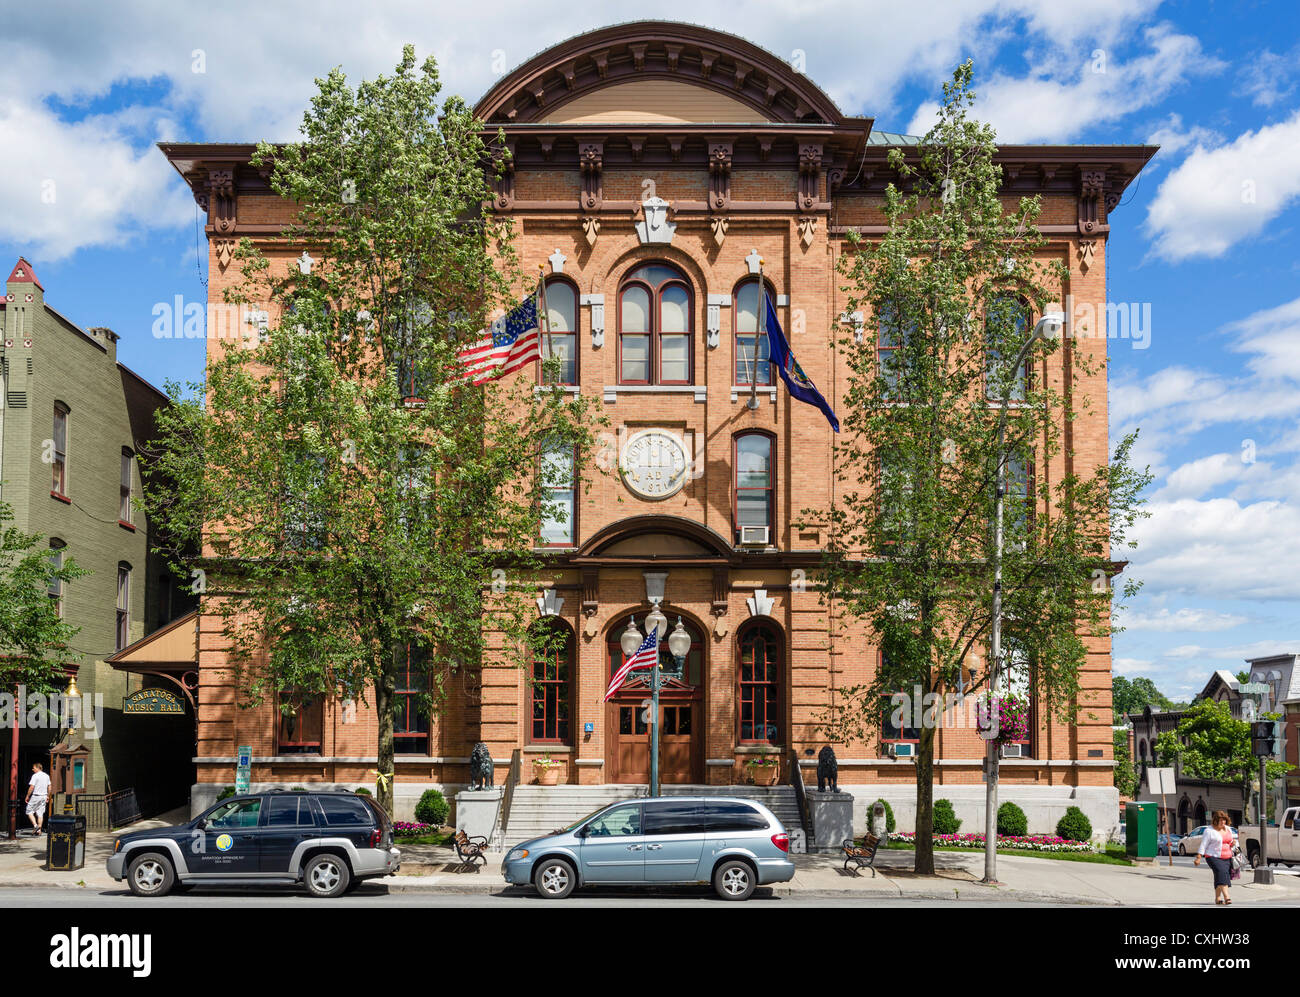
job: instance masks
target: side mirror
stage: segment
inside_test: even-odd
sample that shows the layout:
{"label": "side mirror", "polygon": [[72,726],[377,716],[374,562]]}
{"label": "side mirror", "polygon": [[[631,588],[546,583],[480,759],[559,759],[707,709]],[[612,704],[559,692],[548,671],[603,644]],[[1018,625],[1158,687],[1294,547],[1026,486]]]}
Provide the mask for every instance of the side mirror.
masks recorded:
{"label": "side mirror", "polygon": [[583,827],[577,830],[575,836],[580,839],[585,839],[586,836],[588,836],[588,831],[587,826],[584,825]]}
{"label": "side mirror", "polygon": [[207,826],[207,821],[201,817],[195,824],[195,828],[198,830],[204,830]]}

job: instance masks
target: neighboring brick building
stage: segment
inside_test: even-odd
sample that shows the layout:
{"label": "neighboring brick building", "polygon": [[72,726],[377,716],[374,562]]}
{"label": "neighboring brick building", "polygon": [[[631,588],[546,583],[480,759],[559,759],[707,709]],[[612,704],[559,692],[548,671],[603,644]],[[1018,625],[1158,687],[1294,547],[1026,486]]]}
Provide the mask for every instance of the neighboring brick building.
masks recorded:
{"label": "neighboring brick building", "polygon": [[50,764],[50,747],[62,739],[64,748],[87,747],[88,753],[70,753],[66,785],[55,771],[55,790],[90,794],[139,787],[145,798],[154,770],[136,738],[150,734],[138,719],[123,716],[123,698],[141,686],[105,663],[105,658],[170,619],[175,588],[151,552],[146,518],[130,506],[142,486],[135,454],[153,434],[155,413],[168,399],[116,360],[117,333],[101,328],[82,330],[45,302],[45,289],[28,261],[20,258],[8,276],[0,311],[4,334],[0,342],[0,495],[13,509],[18,529],[43,536],[54,557],[68,557],[91,573],[49,593],[60,603],[65,621],[80,629],[72,643],[82,658],[74,676],[85,703],[85,720],[93,721],[95,697],[103,697],[103,727],[72,734],[46,727],[21,729],[15,754],[10,730],[0,738],[6,804],[16,761],[19,794],[23,794],[32,761]]}
{"label": "neighboring brick building", "polygon": [[[620,637],[632,613],[640,623],[658,589],[671,622],[680,616],[694,639],[685,679],[664,694],[664,781],[720,785],[741,781],[755,756],[776,745],[784,775],[792,748],[809,765],[822,742],[815,720],[835,692],[870,676],[877,652],[862,639],[832,639],[827,610],[805,582],[819,562],[823,532],[794,526],[802,508],[830,506],[837,486],[831,470],[832,432],[818,409],[795,401],[763,369],[754,410],[749,408],[758,258],[799,363],[834,405],[845,387],[846,370],[832,343],[845,332],[873,330],[872,316],[847,316],[835,268],[849,229],[879,236],[889,148],[914,146],[916,138],[875,131],[871,119],[844,116],[814,83],[771,54],[733,36],[694,26],[651,22],[595,30],[545,51],[501,79],[475,108],[492,129],[503,128],[513,160],[496,190],[495,209],[516,219],[524,266],[547,262],[552,329],[571,329],[554,348],[569,358],[571,389],[603,400],[625,476],[593,476],[589,491],[576,490],[571,522],[543,527],[555,563],[553,582],[539,593],[539,614],[568,633],[570,652],[536,685],[511,668],[486,668],[474,686],[460,689],[430,733],[411,720],[397,764],[399,808],[424,786],[464,784],[470,746],[482,738],[502,767],[517,747],[527,759],[545,754],[564,760],[563,782],[593,784],[645,782],[649,736],[638,718],[643,687],[608,705],[601,701]],[[335,703],[322,704],[291,732],[270,711],[235,710],[217,620],[203,620],[200,642],[200,729],[196,803],[231,781],[236,745],[253,747],[255,782],[364,784],[374,781],[374,719]],[[999,150],[1007,196],[1043,195],[1044,258],[1063,262],[1071,275],[1062,295],[1104,317],[1108,214],[1155,149],[1147,147],[1009,146]],[[1096,696],[1073,727],[1041,718],[1022,757],[1006,761],[1002,794],[1024,804],[1036,828],[1047,827],[1072,802],[1084,807],[1102,832],[1117,822],[1111,770],[1110,645],[1094,641],[1082,685]],[[207,211],[212,303],[238,278],[230,253],[244,235],[285,266],[296,253],[269,240],[290,217],[248,161],[252,146],[168,144],[162,148]],[[838,746],[841,784],[868,800],[888,796],[905,826],[914,803],[911,760],[875,742]],[[969,818],[982,801],[981,742],[973,729],[940,731],[936,792]],[[1073,426],[1072,449],[1045,473],[1096,467],[1108,458],[1105,370],[1080,384],[1092,404]],[[1081,354],[1105,358],[1106,339],[1067,339],[1054,366]]]}

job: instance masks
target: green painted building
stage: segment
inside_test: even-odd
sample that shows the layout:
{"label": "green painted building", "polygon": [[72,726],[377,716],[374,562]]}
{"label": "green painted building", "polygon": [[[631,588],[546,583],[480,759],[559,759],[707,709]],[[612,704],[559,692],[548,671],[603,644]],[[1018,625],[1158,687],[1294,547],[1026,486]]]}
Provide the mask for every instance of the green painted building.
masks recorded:
{"label": "green painted building", "polygon": [[[7,279],[0,308],[0,377],[0,495],[13,509],[19,529],[41,535],[53,558],[69,557],[90,574],[51,590],[67,622],[80,629],[72,645],[81,656],[75,684],[83,697],[84,724],[76,731],[22,728],[17,749],[19,796],[24,795],[32,761],[42,761],[49,769],[51,746],[85,747],[68,770],[67,789],[92,794],[135,788],[145,809],[154,802],[157,760],[145,718],[123,716],[123,698],[141,687],[141,678],[114,669],[103,659],[192,607],[150,549],[147,521],[133,505],[142,488],[136,454],[154,434],[155,412],[168,401],[162,393],[116,361],[117,333],[103,328],[82,329],[51,307],[29,262],[20,258]],[[11,730],[0,736],[6,814],[13,755]]]}

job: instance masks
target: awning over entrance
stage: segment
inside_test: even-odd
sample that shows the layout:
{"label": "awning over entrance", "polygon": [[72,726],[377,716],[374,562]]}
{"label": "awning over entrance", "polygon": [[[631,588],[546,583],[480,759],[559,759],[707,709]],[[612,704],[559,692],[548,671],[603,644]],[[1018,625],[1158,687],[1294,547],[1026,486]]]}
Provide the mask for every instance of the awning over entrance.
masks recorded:
{"label": "awning over entrance", "polygon": [[166,679],[180,689],[193,708],[198,681],[198,611],[194,609],[105,659],[114,668],[120,671]]}

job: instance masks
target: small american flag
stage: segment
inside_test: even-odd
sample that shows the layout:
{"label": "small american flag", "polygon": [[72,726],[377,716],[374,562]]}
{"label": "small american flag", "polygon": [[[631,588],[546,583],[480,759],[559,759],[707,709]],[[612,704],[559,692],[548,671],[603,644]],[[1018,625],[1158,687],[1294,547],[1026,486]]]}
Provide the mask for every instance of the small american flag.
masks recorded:
{"label": "small american flag", "polygon": [[478,385],[497,379],[540,358],[540,330],[538,301],[536,295],[531,295],[510,312],[494,321],[483,337],[459,352],[458,357],[462,369],[457,379]]}
{"label": "small american flag", "polygon": [[655,666],[658,661],[658,628],[654,628],[642,643],[636,652],[628,657],[617,671],[613,675],[604,698],[606,702],[614,695],[627,679],[631,671]]}

